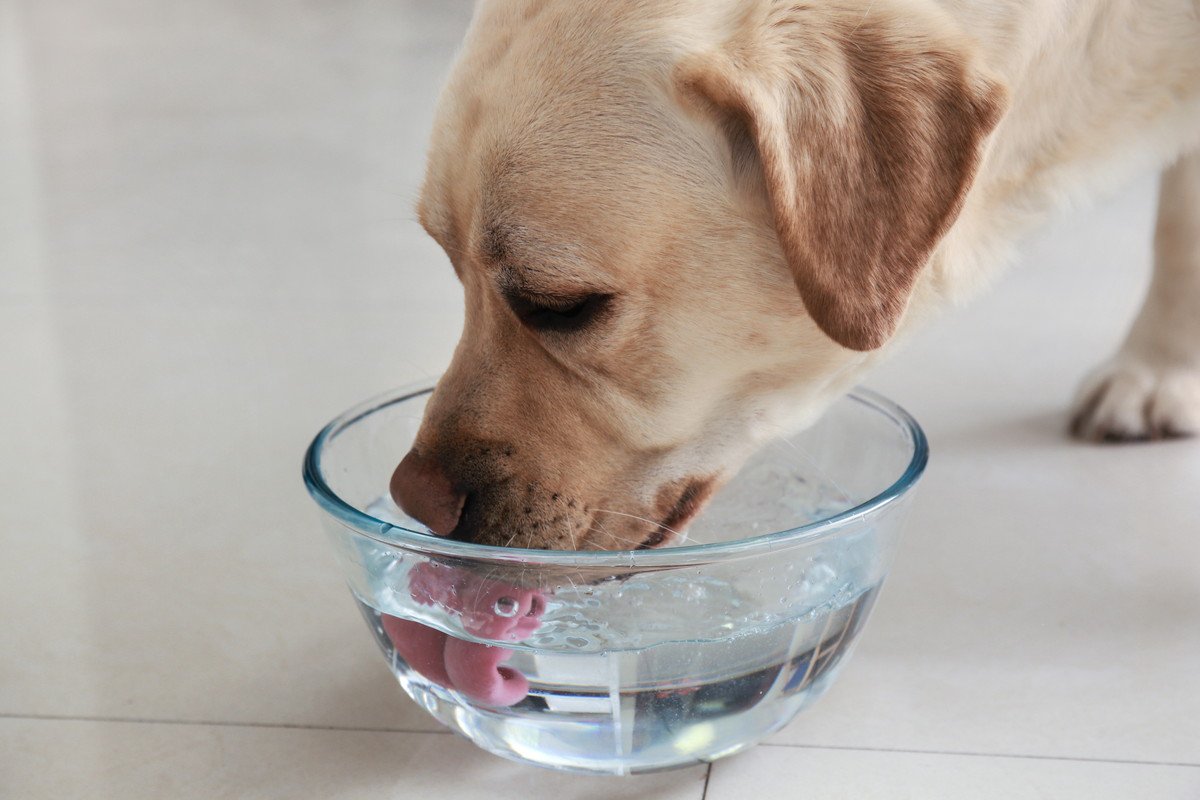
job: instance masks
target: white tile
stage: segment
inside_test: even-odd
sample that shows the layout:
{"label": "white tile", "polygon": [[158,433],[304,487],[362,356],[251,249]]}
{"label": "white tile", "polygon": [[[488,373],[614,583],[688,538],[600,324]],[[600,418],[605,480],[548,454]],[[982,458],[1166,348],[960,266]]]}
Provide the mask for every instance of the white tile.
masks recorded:
{"label": "white tile", "polygon": [[43,197],[38,172],[42,160],[33,117],[32,83],[26,41],[17,3],[0,4],[0,266],[0,306],[16,297],[29,296],[41,288],[34,266],[41,261],[39,249],[47,236],[43,226]]}
{"label": "white tile", "polygon": [[713,765],[706,800],[791,800],[795,798],[819,798],[823,800],[1063,800],[1127,800],[1138,796],[1161,800],[1192,800],[1200,795],[1200,767],[1194,767],[890,752],[853,751],[764,746]]}
{"label": "white tile", "polygon": [[300,479],[300,460],[307,441],[325,420],[353,401],[386,388],[399,370],[381,360],[367,364],[356,357],[359,337],[385,343],[394,332],[390,313],[358,313],[324,329],[307,325],[306,313],[262,315],[222,308],[193,308],[182,323],[175,308],[53,307],[15,309],[0,316],[0,365],[11,388],[0,394],[0,437],[7,457],[0,459],[0,545],[5,553],[0,603],[19,624],[0,626],[0,712],[221,721],[257,721],[408,728],[436,728],[421,710],[403,700],[345,590]]}
{"label": "white tile", "polygon": [[[1078,444],[1065,437],[1065,406],[1075,381],[1119,334],[1138,298],[1147,252],[1153,183],[1148,182],[1040,239],[1023,265],[992,294],[949,320],[883,370],[875,384],[914,410],[931,435],[932,459],[890,580],[853,661],[831,694],[776,738],[794,743],[1176,761],[1195,760],[1200,752],[1200,522],[1195,488],[1200,484],[1200,441],[1111,448]],[[1056,320],[1054,309],[1064,304],[1078,307],[1068,323]]]}
{"label": "white tile", "polygon": [[52,297],[66,304],[117,307],[160,305],[185,317],[199,307],[221,306],[253,312],[306,309],[308,326],[332,325],[325,311],[334,307],[350,317],[367,306],[406,321],[405,330],[377,348],[402,363],[431,339],[448,348],[458,328],[460,294],[448,263],[412,218],[436,91],[471,11],[470,2],[364,2],[335,12],[323,3],[264,8],[223,0],[197,7],[130,0],[86,4],[17,0],[0,7],[0,209],[0,302]]}
{"label": "white tile", "polygon": [[379,800],[426,797],[459,800],[522,800],[553,797],[559,800],[614,800],[652,798],[664,800],[701,800],[706,772],[704,767],[635,778],[575,776],[517,764],[483,752],[453,735],[235,727],[0,719],[0,795],[23,800],[190,800],[261,800],[305,798]]}
{"label": "white tile", "polygon": [[[13,193],[11,221],[43,227],[38,247],[53,267],[44,287],[60,298],[192,301],[246,297],[259,306],[306,300],[351,305],[377,296],[392,304],[419,280],[452,306],[458,294],[449,265],[412,219],[436,92],[470,14],[470,2],[371,2],[335,9],[323,3],[264,6],[221,0],[199,6],[125,0],[86,4],[21,0],[5,4],[5,42],[14,41],[0,63],[0,130],[5,131],[0,198]],[[21,269],[12,277],[0,273],[0,290],[29,291],[31,282]]]}

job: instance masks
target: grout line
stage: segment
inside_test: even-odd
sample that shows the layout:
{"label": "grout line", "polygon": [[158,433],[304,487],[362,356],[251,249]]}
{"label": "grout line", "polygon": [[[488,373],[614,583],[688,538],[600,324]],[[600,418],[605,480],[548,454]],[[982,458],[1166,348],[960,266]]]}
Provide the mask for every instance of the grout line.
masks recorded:
{"label": "grout line", "polygon": [[137,718],[108,716],[85,716],[7,713],[0,712],[0,719],[55,721],[67,721],[164,725],[226,727],[359,732],[367,732],[448,735],[453,735],[452,731],[445,729],[427,730],[400,728],[323,725],[314,725],[294,723],[260,723],[233,721],[229,722],[206,720]]}
{"label": "grout line", "polygon": [[[428,730],[401,728],[301,724],[297,723],[262,723],[231,721],[139,718],[134,717],[27,714],[0,712],[0,719],[167,725],[354,732],[454,735],[452,731],[445,729]],[[974,757],[1062,761],[1071,762],[1200,768],[1200,762],[1183,762],[1011,753],[993,753],[974,751],[958,751],[854,746],[798,744],[762,741],[759,746],[801,749]],[[701,800],[706,800],[713,762],[708,763]]]}
{"label": "grout line", "polygon": [[970,751],[954,751],[877,747],[862,747],[854,746],[797,744],[773,742],[761,742],[759,746],[807,749],[933,755],[1019,759],[1044,760],[1092,763],[1110,763],[1117,764],[1200,768],[1200,762],[1184,762],[1072,756],[1007,753],[994,753]]}

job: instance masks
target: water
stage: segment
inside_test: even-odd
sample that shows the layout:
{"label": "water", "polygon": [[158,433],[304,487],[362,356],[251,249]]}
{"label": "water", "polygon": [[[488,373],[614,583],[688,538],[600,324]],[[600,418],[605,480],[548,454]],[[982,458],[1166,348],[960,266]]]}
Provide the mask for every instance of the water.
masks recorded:
{"label": "water", "polygon": [[540,648],[537,637],[510,646],[514,653],[505,663],[529,679],[529,694],[514,706],[497,707],[476,703],[427,679],[407,665],[384,632],[382,613],[360,599],[359,605],[395,675],[409,695],[443,723],[491,751],[519,760],[576,771],[624,774],[689,765],[740,750],[782,726],[823,691],[860,632],[878,590],[877,584],[832,604],[819,605],[803,615],[777,624],[724,632],[724,637],[663,642],[652,647],[596,649],[592,636],[543,634]]}
{"label": "water", "polygon": [[[488,704],[433,681],[407,664],[384,630],[387,615],[432,625],[463,640],[490,643],[467,629],[482,612],[471,599],[487,596],[483,614],[508,619],[518,613],[517,601],[504,592],[481,593],[473,565],[439,564],[359,538],[348,544],[344,556],[355,595],[380,647],[405,691],[439,720],[489,751],[521,761],[580,772],[624,774],[684,766],[741,750],[781,727],[823,692],[857,638],[884,578],[887,548],[873,526],[863,526],[821,543],[747,561],[730,561],[683,568],[558,579],[544,575],[486,571],[486,580],[514,586],[533,584],[542,587],[537,618],[519,641],[501,643],[511,654],[503,664],[528,679],[528,693],[513,705]],[[685,543],[710,543],[785,530],[836,514],[854,505],[849,495],[810,466],[766,457],[750,461],[691,526]],[[371,515],[404,527],[421,529],[385,495],[366,506]],[[448,589],[437,602],[414,602],[429,583]],[[440,647],[435,647],[437,665],[443,664]]]}

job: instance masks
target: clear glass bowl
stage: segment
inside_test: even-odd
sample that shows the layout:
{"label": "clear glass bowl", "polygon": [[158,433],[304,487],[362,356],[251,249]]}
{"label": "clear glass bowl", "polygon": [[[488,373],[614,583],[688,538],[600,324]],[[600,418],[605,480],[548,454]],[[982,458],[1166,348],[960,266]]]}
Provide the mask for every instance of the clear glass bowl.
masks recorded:
{"label": "clear glass bowl", "polygon": [[388,477],[415,437],[431,384],[386,395],[346,412],[321,431],[308,450],[303,470],[307,488],[318,504],[345,577],[388,664],[407,694],[441,722],[492,753],[531,764],[579,772],[625,774],[685,766],[740,751],[781,727],[824,692],[835,678],[863,627],[892,561],[905,508],[927,461],[927,442],[917,422],[895,404],[861,389],[837,402],[814,427],[767,447],[738,473],[691,526],[685,545],[644,551],[574,552],[490,547],[438,538],[406,516],[387,498]]}

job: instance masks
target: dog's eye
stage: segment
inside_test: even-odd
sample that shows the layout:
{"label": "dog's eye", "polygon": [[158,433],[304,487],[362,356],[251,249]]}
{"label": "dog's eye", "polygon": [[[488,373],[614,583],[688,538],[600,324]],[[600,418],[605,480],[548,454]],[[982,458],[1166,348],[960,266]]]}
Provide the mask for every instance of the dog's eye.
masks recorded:
{"label": "dog's eye", "polygon": [[508,301],[514,312],[525,325],[538,331],[569,332],[580,330],[595,320],[608,306],[613,296],[605,294],[591,294],[579,298],[563,299],[542,297],[532,298],[518,295],[508,296]]}

